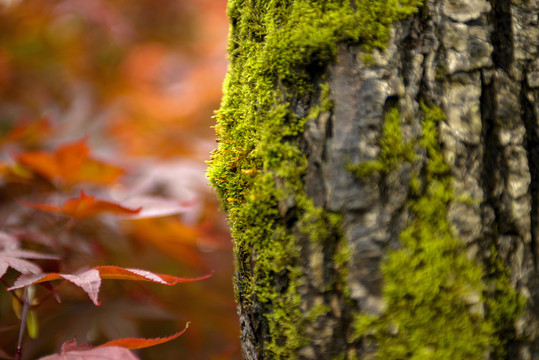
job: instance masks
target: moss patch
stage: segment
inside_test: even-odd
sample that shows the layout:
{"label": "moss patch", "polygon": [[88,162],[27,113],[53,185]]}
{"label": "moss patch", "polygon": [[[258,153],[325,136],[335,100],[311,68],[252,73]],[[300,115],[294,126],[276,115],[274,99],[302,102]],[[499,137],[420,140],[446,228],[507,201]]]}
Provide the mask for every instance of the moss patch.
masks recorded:
{"label": "moss patch", "polygon": [[[312,309],[307,315],[298,308],[301,301],[296,289],[302,282],[296,236],[285,222],[282,201],[289,201],[287,216],[292,216],[298,225],[299,231],[315,242],[340,241],[339,214],[331,214],[315,207],[305,194],[301,178],[305,174],[307,161],[299,146],[299,140],[307,120],[330,108],[327,85],[319,78],[328,64],[334,61],[339,43],[360,44],[365,49],[383,48],[387,43],[391,24],[417,11],[420,0],[363,0],[351,2],[347,0],[246,1],[230,0],[228,10],[231,26],[228,49],[230,65],[224,86],[224,96],[217,116],[216,129],[219,145],[212,155],[207,175],[216,189],[228,216],[234,241],[239,276],[236,281],[238,301],[247,308],[255,301],[262,307],[268,320],[270,339],[264,343],[264,354],[269,359],[294,359],[297,355],[295,350],[311,342],[304,332],[305,326],[326,311],[325,307]],[[308,98],[310,102],[323,105],[311,108],[306,116],[297,116],[292,108],[299,98]],[[346,256],[342,250],[337,257],[342,262]],[[278,285],[276,279],[283,279]]]}
{"label": "moss patch", "polygon": [[354,164],[349,163],[346,168],[359,177],[364,177],[376,172],[386,174],[404,162],[414,163],[416,156],[412,142],[404,143],[401,122],[401,117],[397,107],[393,107],[385,116],[381,139],[379,142],[380,148],[380,152],[376,159],[374,159]]}
{"label": "moss patch", "polygon": [[[493,251],[491,264],[486,267],[469,259],[463,243],[453,236],[447,214],[447,209],[450,202],[456,201],[451,184],[452,179],[449,174],[449,167],[444,160],[439,146],[437,124],[446,118],[443,111],[436,107],[428,107],[422,104],[421,108],[424,115],[422,123],[423,133],[420,145],[426,149],[427,158],[422,171],[423,183],[416,181],[411,184],[412,197],[407,204],[412,218],[400,235],[401,248],[390,253],[382,269],[384,276],[384,298],[387,311],[381,316],[361,314],[355,319],[356,336],[374,340],[378,347],[378,359],[484,359],[488,351],[498,356],[503,356],[503,334],[514,322],[523,304],[507,281],[507,275]],[[495,293],[487,289],[486,282],[490,277],[496,285]],[[393,161],[381,160],[377,164],[391,165]],[[378,165],[366,167],[372,171],[379,171]]]}

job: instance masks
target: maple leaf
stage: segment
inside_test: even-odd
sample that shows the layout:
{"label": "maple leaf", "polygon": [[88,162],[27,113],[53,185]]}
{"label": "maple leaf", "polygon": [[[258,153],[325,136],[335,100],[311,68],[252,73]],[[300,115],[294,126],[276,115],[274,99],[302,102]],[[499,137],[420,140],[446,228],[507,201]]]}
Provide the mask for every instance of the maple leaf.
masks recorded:
{"label": "maple leaf", "polygon": [[75,339],[64,342],[62,346],[60,354],[51,355],[38,359],[41,360],[94,360],[98,359],[109,360],[129,360],[138,359],[130,350],[146,348],[164,343],[175,339],[184,334],[190,324],[188,322],[184,329],[168,337],[147,339],[145,338],[125,338],[112,340],[94,348],[86,344],[78,345]]}
{"label": "maple leaf", "polygon": [[57,260],[58,257],[25,250],[8,250],[6,251],[0,251],[0,278],[4,275],[9,267],[14,269],[23,274],[37,274],[41,272],[41,269],[36,265],[29,261],[22,259],[42,259]]}
{"label": "maple leaf", "polygon": [[185,333],[189,326],[189,321],[183,330],[176,333],[170,336],[161,338],[153,338],[149,339],[143,338],[127,338],[112,340],[99,346],[100,347],[118,346],[129,349],[140,349],[149,347],[157,345],[173,340],[177,338]]}
{"label": "maple leaf", "polygon": [[75,340],[71,340],[64,343],[60,353],[43,357],[38,360],[138,360],[139,358],[134,355],[130,350],[119,346],[101,347],[92,348],[87,345],[77,345]]}
{"label": "maple leaf", "polygon": [[56,260],[60,259],[56,256],[44,254],[33,251],[23,250],[18,248],[18,244],[16,239],[7,233],[1,232],[0,235],[0,259],[0,279],[6,273],[8,268],[10,267],[23,274],[36,274],[41,273],[41,269],[33,263],[25,259],[39,259]]}
{"label": "maple leaf", "polygon": [[66,341],[62,344],[61,349],[61,353],[63,353],[76,350],[88,350],[92,349],[92,346],[87,344],[77,344],[77,341],[75,337],[74,339]]}
{"label": "maple leaf", "polygon": [[40,143],[46,135],[48,135],[51,131],[51,126],[48,118],[38,118],[33,120],[21,119],[0,141],[0,146],[9,142],[16,142],[31,147]]}
{"label": "maple leaf", "polygon": [[75,274],[62,274],[58,273],[36,274],[21,275],[8,290],[9,291],[35,284],[61,279],[67,280],[78,286],[84,290],[95,305],[99,305],[98,295],[101,283],[101,279],[112,279],[131,280],[146,281],[171,286],[176,284],[196,281],[208,278],[213,274],[209,274],[195,278],[182,278],[169,275],[153,273],[145,270],[124,268],[108,265],[110,266],[100,266]]}
{"label": "maple leaf", "polygon": [[93,217],[107,212],[110,213],[126,215],[131,215],[139,213],[142,208],[134,209],[127,208],[115,203],[103,200],[96,200],[94,196],[87,196],[82,189],[79,197],[67,200],[61,207],[47,204],[37,203],[32,203],[19,201],[20,205],[44,211],[58,213],[73,217],[77,219],[83,219]]}
{"label": "maple leaf", "polygon": [[127,214],[125,217],[129,219],[144,219],[169,216],[187,212],[191,210],[201,202],[197,198],[188,202],[184,201],[172,200],[157,196],[134,196],[120,202],[126,207],[134,206],[138,206],[142,208],[142,210],[135,214]]}
{"label": "maple leaf", "polygon": [[86,137],[81,140],[73,143],[69,143],[59,147],[53,152],[36,151],[23,153],[16,156],[16,160],[30,170],[50,180],[56,180],[68,187],[85,182],[107,185],[113,182],[125,172],[121,169],[116,167],[94,159],[89,156],[90,151],[86,143]]}

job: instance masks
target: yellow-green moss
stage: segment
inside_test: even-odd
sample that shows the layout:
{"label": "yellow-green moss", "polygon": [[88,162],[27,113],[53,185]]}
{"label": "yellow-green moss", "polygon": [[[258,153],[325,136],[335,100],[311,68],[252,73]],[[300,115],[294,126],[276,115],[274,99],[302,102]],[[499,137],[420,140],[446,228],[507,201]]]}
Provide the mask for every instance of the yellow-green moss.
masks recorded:
{"label": "yellow-green moss", "polygon": [[498,253],[494,245],[490,248],[490,256],[486,265],[486,283],[489,288],[485,300],[487,316],[491,319],[494,325],[495,334],[498,336],[499,341],[493,351],[493,359],[504,359],[506,354],[505,345],[515,337],[515,330],[513,325],[517,317],[525,309],[526,303],[526,299],[518,294],[511,286],[509,278],[509,270],[498,256]]}
{"label": "yellow-green moss", "polygon": [[[224,86],[224,96],[217,116],[216,129],[219,145],[212,155],[207,175],[215,188],[227,213],[235,246],[238,275],[236,283],[238,301],[247,308],[255,301],[264,309],[268,322],[270,338],[264,342],[264,355],[272,359],[295,359],[297,348],[311,343],[304,330],[306,325],[329,310],[324,307],[313,309],[306,314],[300,311],[300,297],[295,289],[304,281],[298,263],[299,256],[296,236],[285,222],[278,201],[290,200],[290,210],[300,232],[315,243],[341,242],[340,216],[315,207],[306,196],[301,179],[306,170],[307,160],[299,148],[299,139],[309,118],[316,118],[320,112],[331,110],[328,86],[321,77],[326,66],[334,61],[339,43],[357,44],[368,50],[385,47],[388,39],[391,24],[415,12],[422,0],[298,0],[292,1],[230,0],[227,11],[231,22],[228,48],[230,65]],[[296,100],[306,97],[319,106],[311,106],[308,116],[298,117],[292,108]],[[345,261],[345,249],[337,243],[338,259]],[[277,290],[276,279],[284,279]]]}
{"label": "yellow-green moss", "polygon": [[394,107],[386,114],[382,131],[382,135],[379,143],[380,147],[380,152],[376,159],[364,161],[357,164],[348,163],[347,168],[359,177],[364,177],[376,172],[385,174],[394,169],[400,164],[404,162],[414,163],[416,156],[412,142],[404,143],[401,122],[401,117],[397,107]]}
{"label": "yellow-green moss", "polygon": [[[438,123],[446,118],[441,108],[421,106],[424,118],[422,122],[423,134],[420,145],[426,149],[427,158],[422,170],[423,183],[414,182],[411,186],[412,196],[407,205],[412,218],[400,235],[401,248],[388,254],[387,261],[383,264],[385,313],[380,316],[361,314],[357,316],[355,324],[356,337],[370,338],[377,343],[379,359],[484,359],[486,354],[490,352],[499,357],[503,356],[504,339],[523,305],[516,292],[508,283],[506,271],[493,250],[490,263],[485,266],[468,258],[463,243],[453,236],[447,214],[448,205],[456,200],[451,184],[452,179],[440,149],[437,128]],[[496,285],[496,292],[488,291],[486,281],[493,281]],[[380,161],[385,165],[393,163]],[[393,133],[392,138],[399,138]]]}

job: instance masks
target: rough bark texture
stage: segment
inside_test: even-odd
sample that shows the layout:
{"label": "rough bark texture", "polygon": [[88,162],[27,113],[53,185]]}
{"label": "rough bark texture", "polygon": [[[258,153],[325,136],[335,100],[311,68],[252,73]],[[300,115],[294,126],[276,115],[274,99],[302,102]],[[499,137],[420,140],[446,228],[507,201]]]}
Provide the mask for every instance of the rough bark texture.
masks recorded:
{"label": "rough bark texture", "polygon": [[[303,359],[394,358],[438,359],[455,358],[450,339],[419,347],[410,340],[395,340],[414,332],[391,315],[391,289],[386,288],[391,279],[390,254],[404,248],[401,234],[424,220],[418,207],[432,180],[451,183],[449,195],[441,195],[446,209],[438,214],[448,219],[451,235],[461,243],[443,254],[463,252],[471,267],[477,266],[482,284],[452,300],[456,308],[462,302],[466,319],[487,325],[477,332],[484,341],[500,340],[499,344],[479,344],[465,358],[539,359],[539,0],[430,0],[405,19],[393,23],[385,49],[364,39],[343,36],[330,61],[321,55],[293,65],[309,75],[298,79],[268,67],[277,96],[266,101],[258,96],[255,107],[262,119],[250,127],[244,124],[247,115],[230,104],[244,102],[239,94],[255,87],[232,90],[249,79],[233,81],[234,71],[248,71],[237,60],[248,37],[245,23],[266,24],[260,2],[231,1],[231,73],[219,121],[220,148],[214,152],[209,173],[229,214],[236,247],[238,273],[236,277],[238,308],[242,330],[242,346],[244,359],[295,358]],[[395,148],[411,144],[415,157],[399,154],[383,164],[385,128],[392,109],[398,109],[402,144],[394,143]],[[424,141],[428,108],[441,108],[446,115],[435,127],[438,144],[433,151]],[[286,112],[279,137],[264,123]],[[438,150],[443,155],[444,171],[428,170]],[[259,44],[270,41],[265,33],[256,26],[251,29]],[[425,320],[432,324],[454,314],[440,312],[438,317]],[[358,176],[357,164],[375,164]],[[391,341],[398,341],[399,350],[383,350]],[[252,7],[255,11],[247,16],[241,14],[240,7]],[[281,168],[282,162],[298,168],[291,173]],[[266,110],[278,107],[271,101],[287,105],[279,112]],[[307,90],[291,81],[312,82]],[[277,159],[275,164],[260,154],[272,153]],[[363,315],[370,316],[365,329],[359,325]],[[227,135],[234,131],[245,133],[245,139]],[[288,147],[270,148],[271,139]],[[252,232],[252,228],[266,226],[263,230]],[[303,155],[288,155],[298,149]],[[352,1],[352,12],[360,4]]]}

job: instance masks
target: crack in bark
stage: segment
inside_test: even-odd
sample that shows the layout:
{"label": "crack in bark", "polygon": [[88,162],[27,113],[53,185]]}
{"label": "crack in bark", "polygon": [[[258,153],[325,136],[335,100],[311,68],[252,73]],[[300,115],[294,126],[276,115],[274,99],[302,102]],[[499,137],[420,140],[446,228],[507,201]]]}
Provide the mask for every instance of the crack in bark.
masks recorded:
{"label": "crack in bark", "polygon": [[[481,78],[481,92],[480,105],[482,125],[482,132],[481,136],[484,147],[482,163],[482,167],[481,186],[484,190],[485,197],[484,202],[487,206],[491,208],[494,213],[494,218],[492,222],[483,225],[491,228],[497,224],[500,217],[500,211],[496,203],[495,186],[499,177],[498,171],[500,168],[499,148],[500,146],[496,129],[494,125],[493,117],[495,109],[494,92],[494,88],[491,83],[493,79],[487,84],[484,71]],[[498,234],[498,229],[491,229],[494,243]],[[486,244],[487,248],[491,244]]]}
{"label": "crack in bark", "polygon": [[[534,105],[527,99],[526,94],[530,91],[524,79],[521,85],[521,94],[520,99],[522,112],[522,116],[526,130],[526,148],[531,181],[529,190],[531,195],[531,209],[530,213],[531,227],[531,250],[534,268],[539,271],[538,256],[538,245],[537,243],[539,235],[539,137],[537,133],[538,130],[536,120],[539,114],[534,114]],[[526,79],[525,73],[523,78]]]}
{"label": "crack in bark", "polygon": [[499,67],[509,73],[510,67],[514,60],[514,51],[512,24],[511,11],[511,1],[505,0],[491,0],[492,11],[491,14],[492,18],[491,20],[494,27],[492,34],[492,44],[494,47],[494,51],[492,57],[496,66]]}

